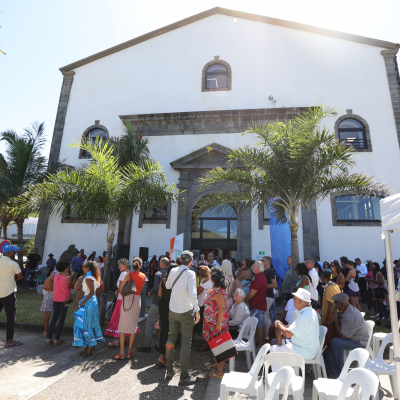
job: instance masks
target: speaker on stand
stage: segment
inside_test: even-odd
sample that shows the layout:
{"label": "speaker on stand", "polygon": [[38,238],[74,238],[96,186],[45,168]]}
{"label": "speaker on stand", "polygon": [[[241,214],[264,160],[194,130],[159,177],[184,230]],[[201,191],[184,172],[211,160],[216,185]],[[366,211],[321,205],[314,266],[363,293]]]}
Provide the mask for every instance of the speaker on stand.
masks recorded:
{"label": "speaker on stand", "polygon": [[139,250],[139,257],[143,260],[141,261],[146,262],[148,261],[149,253],[149,248],[147,247],[140,247]]}

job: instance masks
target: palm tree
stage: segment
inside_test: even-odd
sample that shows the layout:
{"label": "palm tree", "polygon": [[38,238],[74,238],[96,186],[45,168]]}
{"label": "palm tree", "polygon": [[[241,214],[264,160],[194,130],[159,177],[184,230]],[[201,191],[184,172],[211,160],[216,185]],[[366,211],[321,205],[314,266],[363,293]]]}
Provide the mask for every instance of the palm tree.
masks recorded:
{"label": "palm tree", "polygon": [[[150,160],[150,152],[148,148],[149,140],[138,137],[131,122],[127,120],[122,120],[124,127],[124,132],[122,136],[118,137],[111,137],[110,142],[114,149],[114,155],[118,157],[118,162],[120,167],[124,167],[133,162],[138,165],[141,165],[145,162]],[[128,214],[124,220],[119,221],[120,223],[124,223],[124,236],[123,243],[128,245],[130,244],[132,224],[132,214]]]}
{"label": "palm tree", "polygon": [[[218,168],[208,171],[201,179],[201,187],[200,192],[211,191],[210,195],[203,197],[197,206],[196,218],[208,209],[215,207],[217,211],[233,207],[239,213],[247,209],[260,210],[266,204],[271,203],[272,215],[280,222],[288,221],[291,233],[291,246],[292,260],[294,267],[299,261],[298,234],[299,214],[300,206],[309,206],[312,199],[320,201],[335,193],[346,191],[359,194],[375,194],[386,190],[386,185],[373,182],[373,178],[360,173],[350,173],[349,169],[355,165],[354,154],[352,147],[338,141],[335,137],[325,126],[320,127],[321,120],[325,117],[337,115],[335,109],[320,105],[306,109],[286,124],[281,122],[257,123],[250,126],[244,134],[254,134],[259,140],[255,147],[247,146],[230,151],[226,169]],[[298,278],[293,272],[293,283]]]}
{"label": "palm tree", "polygon": [[119,167],[119,159],[114,154],[115,148],[108,142],[95,141],[97,142],[75,143],[70,147],[78,147],[90,153],[92,161],[86,164],[79,170],[73,170],[67,169],[51,176],[45,181],[30,187],[13,211],[17,213],[47,212],[51,215],[62,215],[68,207],[70,214],[78,218],[83,218],[96,225],[99,220],[107,222],[107,255],[104,276],[104,282],[105,290],[102,294],[101,300],[100,315],[104,317],[106,308],[111,266],[111,257],[117,221],[132,213],[138,213],[144,205],[152,207],[161,205],[168,201],[175,203],[179,200],[174,185],[168,185],[160,165],[149,161],[143,162],[141,166],[131,162],[124,167]]}
{"label": "palm tree", "polygon": [[4,240],[7,240],[7,228],[8,230],[9,225],[13,223],[15,218],[14,217],[11,213],[10,209],[8,205],[4,204],[5,205],[0,206],[0,227],[3,232],[2,236]]}
{"label": "palm tree", "polygon": [[[0,203],[11,208],[15,207],[17,199],[24,194],[29,187],[45,179],[47,172],[47,159],[42,155],[46,142],[44,134],[44,123],[34,123],[31,127],[24,129],[24,134],[18,135],[14,130],[8,130],[0,133],[0,141],[6,142],[6,149],[5,154],[0,157]],[[23,223],[28,214],[20,214],[15,219],[18,231],[17,239],[20,249],[18,252],[18,261],[21,268],[23,261]]]}

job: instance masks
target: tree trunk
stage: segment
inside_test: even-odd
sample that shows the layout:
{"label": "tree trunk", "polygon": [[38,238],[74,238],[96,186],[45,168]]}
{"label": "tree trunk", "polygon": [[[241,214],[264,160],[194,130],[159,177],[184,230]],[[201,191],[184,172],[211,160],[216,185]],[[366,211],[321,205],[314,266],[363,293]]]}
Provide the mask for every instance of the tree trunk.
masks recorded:
{"label": "tree trunk", "polygon": [[7,240],[7,230],[8,226],[5,224],[4,223],[2,227],[3,231],[3,239],[6,240]]}
{"label": "tree trunk", "polygon": [[23,265],[23,227],[24,219],[22,218],[18,218],[17,220],[16,218],[17,230],[17,237],[18,247],[20,248],[18,251],[18,263],[22,271]]}
{"label": "tree trunk", "polygon": [[295,269],[297,265],[299,262],[299,257],[298,236],[298,224],[292,224],[294,225],[290,225],[291,237],[291,242],[292,264],[292,285],[294,289],[299,277]]}
{"label": "tree trunk", "polygon": [[129,214],[126,218],[126,219],[123,244],[128,245],[130,245],[131,239],[132,221],[132,214]]}
{"label": "tree trunk", "polygon": [[101,295],[100,308],[100,322],[103,323],[104,321],[106,311],[108,295],[108,291],[109,287],[111,271],[111,266],[112,248],[114,240],[116,229],[116,225],[117,221],[113,218],[108,218],[107,237],[107,254],[105,266],[103,279],[104,285],[104,291]]}

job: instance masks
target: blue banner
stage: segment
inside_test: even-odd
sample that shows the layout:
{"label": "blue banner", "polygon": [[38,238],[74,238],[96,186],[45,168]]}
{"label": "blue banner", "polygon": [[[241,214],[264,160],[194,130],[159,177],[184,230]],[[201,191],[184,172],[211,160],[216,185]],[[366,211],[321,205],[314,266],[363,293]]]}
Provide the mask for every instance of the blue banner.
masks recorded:
{"label": "blue banner", "polygon": [[270,227],[271,249],[271,255],[273,264],[277,277],[283,279],[288,269],[288,266],[286,261],[288,256],[291,255],[291,235],[288,221],[282,224],[278,224],[276,220],[271,213],[270,218]]}

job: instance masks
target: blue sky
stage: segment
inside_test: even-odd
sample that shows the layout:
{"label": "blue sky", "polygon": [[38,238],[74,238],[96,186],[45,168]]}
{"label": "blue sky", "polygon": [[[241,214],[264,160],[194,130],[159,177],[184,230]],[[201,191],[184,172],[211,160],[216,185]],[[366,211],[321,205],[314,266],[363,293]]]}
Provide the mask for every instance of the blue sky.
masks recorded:
{"label": "blue sky", "polygon": [[[148,0],[144,1],[116,0],[0,0],[0,47],[7,55],[0,54],[0,132],[10,128],[20,132],[33,121],[45,121],[47,137],[49,141],[48,152],[52,135],[62,80],[62,76],[58,69],[63,66],[100,51],[148,32],[216,6],[265,15],[394,42],[400,42],[400,0],[293,0],[257,0],[182,1]],[[0,151],[4,151],[4,146],[0,143]]]}

